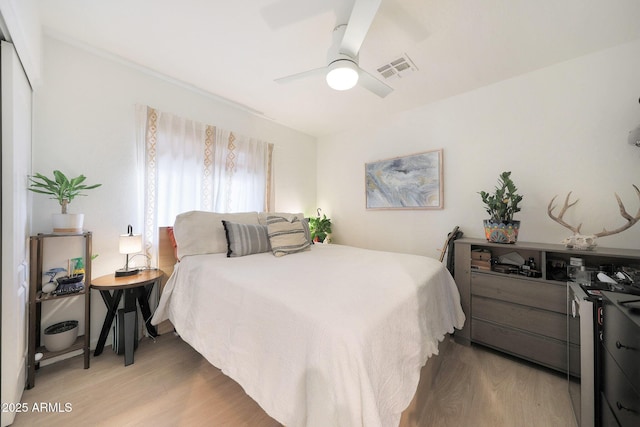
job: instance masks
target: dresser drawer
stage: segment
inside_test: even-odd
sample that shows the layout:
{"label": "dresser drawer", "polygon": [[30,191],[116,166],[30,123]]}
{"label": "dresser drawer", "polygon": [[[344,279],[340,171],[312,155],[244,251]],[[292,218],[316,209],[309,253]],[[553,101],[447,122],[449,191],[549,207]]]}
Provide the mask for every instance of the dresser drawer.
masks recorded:
{"label": "dresser drawer", "polygon": [[604,345],[607,350],[627,377],[629,381],[636,390],[640,393],[640,328],[635,324],[617,307],[610,302],[605,300],[604,305]]}
{"label": "dresser drawer", "polygon": [[515,328],[554,338],[562,341],[566,341],[567,331],[567,319],[566,315],[559,313],[488,298],[477,296],[472,296],[472,317],[475,318],[505,325]]}
{"label": "dresser drawer", "polygon": [[529,280],[515,276],[501,276],[494,274],[484,274],[475,272],[471,274],[471,291],[472,295],[476,295],[554,311],[561,313],[566,314],[567,310],[567,293],[565,284],[554,284],[541,281]]}
{"label": "dresser drawer", "polygon": [[640,426],[640,396],[631,385],[625,375],[606,349],[602,356],[604,377],[603,382],[603,390],[610,407],[618,421],[622,427]]}
{"label": "dresser drawer", "polygon": [[617,421],[613,412],[605,396],[601,392],[600,396],[600,400],[601,426],[604,427],[620,427],[620,425]]}
{"label": "dresser drawer", "polygon": [[[525,359],[536,362],[549,367],[566,372],[567,366],[567,349],[566,342],[545,337],[504,326],[476,319],[472,319],[471,324],[471,341],[483,344],[496,349],[502,350]],[[572,361],[572,366],[577,366],[578,360]]]}

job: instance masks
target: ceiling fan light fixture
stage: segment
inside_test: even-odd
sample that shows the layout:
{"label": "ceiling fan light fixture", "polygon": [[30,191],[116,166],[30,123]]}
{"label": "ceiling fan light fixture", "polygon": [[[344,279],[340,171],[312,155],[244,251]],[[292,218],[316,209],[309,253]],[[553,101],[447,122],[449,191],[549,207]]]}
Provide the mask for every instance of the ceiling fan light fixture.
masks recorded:
{"label": "ceiling fan light fixture", "polygon": [[333,89],[342,91],[351,89],[357,84],[359,76],[358,69],[355,63],[346,59],[342,59],[333,62],[329,65],[326,77],[327,84]]}

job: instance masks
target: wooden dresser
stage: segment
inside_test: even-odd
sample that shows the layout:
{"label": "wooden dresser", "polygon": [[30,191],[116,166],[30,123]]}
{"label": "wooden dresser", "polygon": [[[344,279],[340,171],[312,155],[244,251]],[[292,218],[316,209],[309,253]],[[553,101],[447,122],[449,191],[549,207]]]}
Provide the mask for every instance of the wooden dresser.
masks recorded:
{"label": "wooden dresser", "polygon": [[[566,249],[563,245],[520,242],[513,244],[492,244],[483,239],[463,238],[455,241],[455,280],[461,295],[461,302],[466,318],[463,329],[454,333],[456,341],[463,344],[478,343],[562,372],[567,372],[567,311],[566,268],[572,256],[582,258],[587,266],[640,264],[640,250],[598,248],[592,251],[576,251]],[[509,274],[492,270],[486,263],[476,260],[478,252],[490,253],[493,259],[515,252],[527,262],[531,259],[539,272],[528,277],[517,273]],[[569,366],[579,366],[578,360],[570,362]]]}
{"label": "wooden dresser", "polygon": [[602,396],[601,403],[602,425],[623,427],[640,426],[640,296],[608,292],[603,292],[603,343],[602,360],[603,364],[602,377]]}

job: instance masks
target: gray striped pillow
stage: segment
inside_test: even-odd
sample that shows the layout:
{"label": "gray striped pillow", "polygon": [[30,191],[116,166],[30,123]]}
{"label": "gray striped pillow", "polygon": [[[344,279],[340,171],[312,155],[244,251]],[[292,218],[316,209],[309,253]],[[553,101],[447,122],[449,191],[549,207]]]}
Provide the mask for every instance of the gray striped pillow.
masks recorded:
{"label": "gray striped pillow", "polygon": [[277,216],[267,216],[267,223],[268,235],[272,250],[275,256],[282,256],[303,251],[309,249],[310,243],[305,234],[305,230],[301,221],[294,217],[290,220]]}
{"label": "gray striped pillow", "polygon": [[227,257],[239,257],[252,254],[267,252],[271,250],[269,239],[267,232],[267,226],[256,224],[241,224],[223,220],[222,222],[224,227],[227,240]]}

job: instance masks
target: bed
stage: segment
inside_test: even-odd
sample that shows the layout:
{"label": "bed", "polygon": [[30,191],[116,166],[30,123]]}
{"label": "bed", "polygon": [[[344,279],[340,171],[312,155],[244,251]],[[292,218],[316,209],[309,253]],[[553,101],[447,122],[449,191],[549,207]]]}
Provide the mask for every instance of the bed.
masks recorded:
{"label": "bed", "polygon": [[[270,229],[266,218],[286,218],[285,225],[296,224],[301,214],[218,214],[206,212],[188,212],[177,217],[173,230],[177,248],[169,247],[179,260],[164,287],[152,324],[158,324],[168,319],[181,337],[215,366],[237,382],[269,415],[287,427],[307,426],[382,427],[409,426],[419,414],[420,404],[437,369],[437,363],[426,362],[443,350],[446,335],[463,326],[464,318],[456,286],[445,266],[429,257],[369,250],[339,245],[316,244],[283,256],[274,256],[276,245],[268,251],[231,256],[228,229],[230,223]],[[161,229],[161,261],[163,270],[171,270],[168,242],[165,229]]]}

